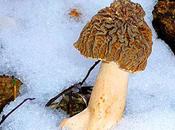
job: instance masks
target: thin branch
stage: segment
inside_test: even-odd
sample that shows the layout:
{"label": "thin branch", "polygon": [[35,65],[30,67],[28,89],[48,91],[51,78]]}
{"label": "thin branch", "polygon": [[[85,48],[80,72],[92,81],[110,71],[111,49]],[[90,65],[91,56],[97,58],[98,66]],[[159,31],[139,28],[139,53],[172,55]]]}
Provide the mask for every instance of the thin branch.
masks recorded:
{"label": "thin branch", "polygon": [[100,61],[101,60],[99,60],[95,62],[93,66],[91,66],[89,70],[88,71],[88,72],[83,80],[80,82],[71,86],[60,93],[48,101],[46,105],[44,106],[48,106],[47,107],[51,105],[54,101],[67,92],[72,89],[76,87],[79,88],[81,87],[86,80],[90,74],[91,72],[96,66]]}
{"label": "thin branch", "polygon": [[62,95],[67,92],[73,88],[78,87],[76,86],[80,86],[80,83],[76,84],[75,84],[66,89],[51,99],[49,100],[45,106],[49,106],[57,99]]}
{"label": "thin branch", "polygon": [[28,98],[24,100],[22,101],[24,102],[22,102],[13,109],[6,115],[4,115],[2,116],[2,120],[0,122],[0,126],[8,117],[9,116],[22,105],[28,100],[34,100],[36,98]]}
{"label": "thin branch", "polygon": [[91,66],[91,67],[88,71],[87,75],[85,77],[82,81],[81,83],[80,81],[80,85],[84,85],[83,84],[86,80],[91,72],[100,61],[101,60],[99,60],[95,62],[93,66]]}

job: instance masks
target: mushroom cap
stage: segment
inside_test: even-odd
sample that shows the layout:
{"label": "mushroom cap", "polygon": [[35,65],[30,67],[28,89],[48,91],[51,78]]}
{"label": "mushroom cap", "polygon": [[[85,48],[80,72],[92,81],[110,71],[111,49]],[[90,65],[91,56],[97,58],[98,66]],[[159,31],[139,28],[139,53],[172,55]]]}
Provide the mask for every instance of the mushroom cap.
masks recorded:
{"label": "mushroom cap", "polygon": [[110,6],[103,9],[99,11],[96,15],[92,17],[91,21],[86,24],[82,31],[78,40],[74,45],[80,52],[83,56],[95,59],[100,59],[103,61],[109,62],[113,61],[117,63],[121,69],[131,72],[141,71],[145,69],[147,62],[147,60],[152,50],[152,34],[151,30],[148,26],[144,20],[145,13],[143,9],[139,4],[131,2],[130,0],[119,0],[113,2]]}
{"label": "mushroom cap", "polygon": [[158,37],[165,41],[170,47],[174,53],[175,55],[175,1],[173,0],[159,0],[155,6],[154,5],[154,9],[152,13],[153,15],[153,19],[152,23],[154,28],[158,35]]}

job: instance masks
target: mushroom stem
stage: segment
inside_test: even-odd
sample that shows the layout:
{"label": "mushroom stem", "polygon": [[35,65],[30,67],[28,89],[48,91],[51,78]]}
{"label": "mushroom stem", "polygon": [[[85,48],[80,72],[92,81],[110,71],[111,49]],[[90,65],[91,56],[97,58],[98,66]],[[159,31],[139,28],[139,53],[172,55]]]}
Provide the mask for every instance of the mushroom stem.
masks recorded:
{"label": "mushroom stem", "polygon": [[121,70],[117,64],[113,62],[105,63],[107,62],[102,62],[100,70],[96,80],[95,86],[94,86],[90,100],[88,108],[90,112],[90,122],[92,122],[92,127],[97,123],[101,123],[98,125],[104,125],[105,128],[106,121],[110,123],[114,124],[122,118],[123,112],[125,108],[125,105],[127,93],[128,79],[128,72]]}
{"label": "mushroom stem", "polygon": [[92,92],[88,107],[82,112],[70,118],[68,118],[64,120],[60,123],[60,127],[63,128],[70,128],[70,130],[107,130],[109,129],[118,122],[121,118],[122,117],[125,106],[126,98],[127,94],[128,74],[128,72],[121,70],[117,64],[113,62],[108,63],[104,62],[102,62],[100,70],[96,80],[96,82]]}

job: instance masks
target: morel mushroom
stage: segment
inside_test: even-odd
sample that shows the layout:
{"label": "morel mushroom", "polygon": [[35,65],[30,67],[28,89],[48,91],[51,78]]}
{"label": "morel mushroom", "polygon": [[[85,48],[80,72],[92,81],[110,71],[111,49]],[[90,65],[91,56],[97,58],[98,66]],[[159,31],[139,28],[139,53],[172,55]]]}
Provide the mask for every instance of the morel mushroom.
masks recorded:
{"label": "morel mushroom", "polygon": [[155,6],[153,12],[153,26],[157,33],[159,38],[160,38],[166,42],[169,45],[175,55],[175,1],[173,0],[159,0],[157,4]]}
{"label": "morel mushroom", "polygon": [[20,87],[22,84],[22,82],[18,79],[17,79],[13,76],[0,75],[0,112],[1,112],[4,106],[8,103],[13,100],[15,100],[15,98],[19,95],[19,91]]}
{"label": "morel mushroom", "polygon": [[128,76],[129,72],[136,72],[144,70],[147,64],[147,60],[152,50],[152,35],[151,30],[148,26],[144,20],[145,12],[139,4],[134,3],[129,0],[119,0],[113,2],[110,6],[100,10],[84,28],[82,31],[78,40],[74,45],[80,52],[83,56],[95,59],[102,59],[101,67],[95,83],[89,103],[88,107],[82,112],[70,118],[66,119],[61,122],[61,127],[67,127],[73,130],[105,130],[109,129],[116,123],[121,119],[124,111],[127,93],[128,80]]}

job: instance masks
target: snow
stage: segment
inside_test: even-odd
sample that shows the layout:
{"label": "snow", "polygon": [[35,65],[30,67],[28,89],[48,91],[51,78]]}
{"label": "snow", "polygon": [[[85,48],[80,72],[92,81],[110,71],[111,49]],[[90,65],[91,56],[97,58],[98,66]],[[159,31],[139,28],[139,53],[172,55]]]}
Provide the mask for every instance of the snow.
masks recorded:
{"label": "snow", "polygon": [[[113,0],[75,0],[77,1],[62,0],[0,0],[0,74],[12,74],[21,79],[24,84],[21,90],[21,94],[16,100],[5,107],[4,111],[1,115],[6,113],[28,97],[35,97],[36,101],[29,101],[9,117],[3,124],[0,129],[5,130],[58,130],[58,124],[66,115],[60,111],[56,111],[43,107],[47,101],[65,88],[82,79],[87,71],[94,61],[87,59],[80,55],[72,45],[77,39],[81,30],[88,20],[100,9],[110,4]],[[135,74],[130,74],[128,95],[126,111],[123,118],[113,130],[175,130],[175,89],[174,85],[175,69],[175,61],[174,56],[167,45],[162,40],[158,39],[151,23],[152,17],[151,13],[156,2],[155,0],[133,0],[133,1],[141,4],[146,12],[145,20],[147,21],[153,32],[153,51],[150,57],[146,70],[143,72]],[[81,11],[82,15],[78,22],[68,16],[68,14],[71,8],[77,8]],[[99,68],[97,67],[89,79],[89,83],[93,83]]]}

